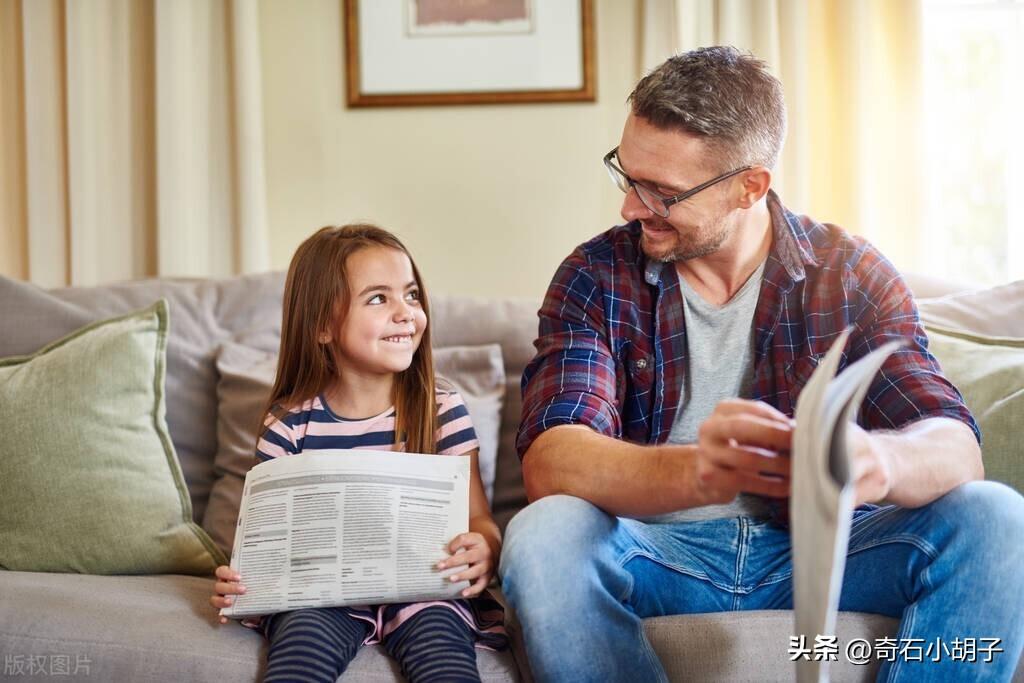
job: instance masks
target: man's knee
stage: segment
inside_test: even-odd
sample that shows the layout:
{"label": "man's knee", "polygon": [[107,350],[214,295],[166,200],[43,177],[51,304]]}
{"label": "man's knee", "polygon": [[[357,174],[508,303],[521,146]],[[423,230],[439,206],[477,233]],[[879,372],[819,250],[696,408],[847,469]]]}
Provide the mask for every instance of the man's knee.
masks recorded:
{"label": "man's knee", "polygon": [[558,577],[569,575],[578,577],[586,571],[587,565],[595,560],[599,547],[613,531],[617,520],[587,501],[568,495],[556,495],[543,498],[527,506],[512,519],[506,531],[499,572],[505,582],[507,594],[517,584],[533,584],[543,579],[546,585]]}
{"label": "man's knee", "polygon": [[1001,553],[1009,551],[1021,553],[1019,544],[1002,544],[1000,540],[1024,537],[1024,498],[1015,490],[1001,483],[992,481],[972,481],[958,486],[933,504],[945,520],[955,526],[959,536],[974,543],[985,545],[992,544]]}
{"label": "man's knee", "polygon": [[564,554],[564,550],[580,549],[612,531],[615,521],[612,517],[588,501],[568,495],[553,495],[541,499],[529,505],[518,513],[510,522],[506,531],[505,550],[504,556],[512,559],[517,555],[537,552],[550,555],[557,550]]}

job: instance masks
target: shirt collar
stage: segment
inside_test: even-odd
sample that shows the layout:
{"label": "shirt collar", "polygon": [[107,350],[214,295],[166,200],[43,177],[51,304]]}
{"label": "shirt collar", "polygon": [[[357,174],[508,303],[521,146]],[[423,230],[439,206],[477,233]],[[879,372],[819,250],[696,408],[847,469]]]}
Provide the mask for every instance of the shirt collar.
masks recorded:
{"label": "shirt collar", "polygon": [[[818,266],[820,261],[815,257],[812,244],[805,228],[800,219],[783,206],[778,196],[773,190],[768,190],[767,203],[772,223],[773,239],[769,257],[773,257],[781,263],[792,282],[798,282],[806,278],[805,266]],[[665,262],[651,260],[641,250],[641,262],[643,266],[645,281],[650,285],[658,285]]]}

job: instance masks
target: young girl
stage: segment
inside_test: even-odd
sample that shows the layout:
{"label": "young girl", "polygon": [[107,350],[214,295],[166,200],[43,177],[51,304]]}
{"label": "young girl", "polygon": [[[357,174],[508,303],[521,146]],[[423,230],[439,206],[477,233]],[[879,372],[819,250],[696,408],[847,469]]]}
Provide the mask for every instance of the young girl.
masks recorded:
{"label": "young girl", "polygon": [[[479,681],[474,646],[501,649],[507,646],[500,605],[483,593],[498,564],[501,536],[490,514],[478,470],[476,435],[460,395],[435,387],[428,322],[429,306],[420,275],[404,245],[392,233],[367,225],[322,228],[301,245],[293,257],[286,280],[278,371],[255,455],[261,460],[332,448],[384,449],[471,456],[470,511],[469,532],[453,538],[447,549],[452,555],[438,564],[438,569],[469,565],[450,579],[472,581],[459,600],[373,606],[305,609],[271,615],[248,624],[260,629],[270,641],[265,681],[295,680],[335,682],[363,644],[379,642],[399,663],[408,681]],[[211,603],[218,609],[232,604],[232,596],[246,592],[242,577],[227,566],[220,566]]]}

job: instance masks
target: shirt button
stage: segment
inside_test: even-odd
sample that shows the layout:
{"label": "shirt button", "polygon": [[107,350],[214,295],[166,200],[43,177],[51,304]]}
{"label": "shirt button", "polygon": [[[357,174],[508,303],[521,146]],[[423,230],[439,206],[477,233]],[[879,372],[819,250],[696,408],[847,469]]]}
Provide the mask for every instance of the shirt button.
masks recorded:
{"label": "shirt button", "polygon": [[647,368],[648,363],[646,359],[641,358],[641,359],[636,360],[634,365],[636,369],[643,370]]}

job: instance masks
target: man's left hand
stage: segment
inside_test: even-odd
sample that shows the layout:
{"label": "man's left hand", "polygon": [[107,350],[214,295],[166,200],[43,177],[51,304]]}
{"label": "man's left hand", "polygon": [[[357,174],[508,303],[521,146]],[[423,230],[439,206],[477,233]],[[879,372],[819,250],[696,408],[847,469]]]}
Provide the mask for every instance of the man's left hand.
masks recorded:
{"label": "man's left hand", "polygon": [[852,456],[852,475],[855,487],[855,507],[865,503],[880,503],[889,495],[893,485],[893,469],[888,453],[882,449],[872,435],[857,424],[849,424],[849,440]]}

